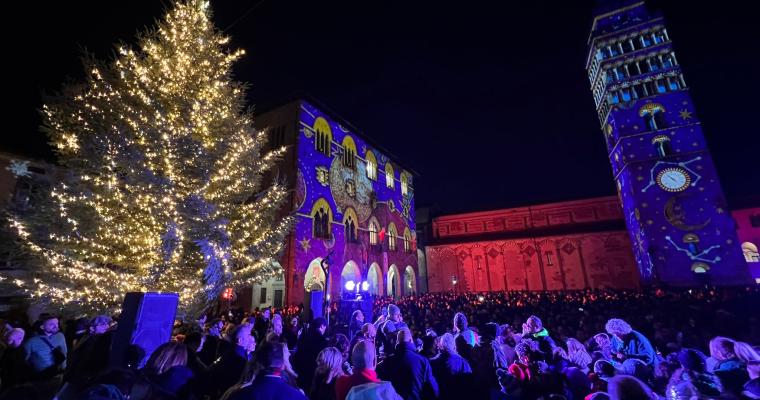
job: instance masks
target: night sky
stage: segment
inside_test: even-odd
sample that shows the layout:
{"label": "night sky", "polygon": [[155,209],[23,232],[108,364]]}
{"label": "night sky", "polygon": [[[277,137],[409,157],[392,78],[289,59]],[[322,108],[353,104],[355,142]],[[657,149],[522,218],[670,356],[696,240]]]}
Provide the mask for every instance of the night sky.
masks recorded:
{"label": "night sky", "polygon": [[[211,1],[215,24],[232,36],[233,46],[245,48],[247,55],[235,68],[236,79],[250,83],[249,100],[258,109],[268,109],[302,91],[321,101],[385,148],[403,165],[420,173],[414,182],[417,205],[435,204],[444,212],[490,209],[615,194],[613,182],[585,68],[593,1],[445,2],[231,1]],[[653,2],[666,14],[668,30],[703,124],[729,203],[737,204],[760,191],[760,134],[758,112],[760,101],[760,25],[749,1],[702,2],[673,0]],[[42,93],[57,91],[66,79],[80,80],[83,75],[80,57],[85,49],[101,59],[111,57],[114,42],[134,43],[134,34],[161,16],[165,3],[157,1],[101,1],[23,2],[7,18],[21,18],[24,29],[5,27],[5,103],[5,133],[0,137],[0,150],[41,158],[53,159],[39,126]]]}

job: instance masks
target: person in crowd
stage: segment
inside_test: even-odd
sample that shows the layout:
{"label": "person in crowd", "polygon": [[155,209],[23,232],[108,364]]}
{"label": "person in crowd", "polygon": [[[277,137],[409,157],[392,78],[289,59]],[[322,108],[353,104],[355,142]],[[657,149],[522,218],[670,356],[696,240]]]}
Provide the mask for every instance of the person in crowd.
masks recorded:
{"label": "person in crowd", "polygon": [[709,341],[710,356],[715,360],[712,372],[719,378],[725,391],[737,396],[742,392],[744,384],[749,378],[746,369],[746,365],[735,353],[735,341],[729,338],[718,336]]}
{"label": "person in crowd", "polygon": [[428,360],[415,352],[412,335],[409,329],[405,327],[398,330],[397,346],[392,355],[386,358],[378,365],[377,370],[378,375],[381,379],[390,381],[397,392],[405,399],[436,399],[439,394],[438,385],[432,373],[432,369]]}
{"label": "person in crowd", "polygon": [[439,338],[431,335],[427,335],[422,338],[422,344],[420,354],[426,358],[431,361],[439,356]]}
{"label": "person in crowd", "polygon": [[270,327],[271,310],[269,308],[265,308],[255,319],[254,328],[253,328],[256,334],[256,339],[263,342]]}
{"label": "person in crowd", "polygon": [[469,324],[467,318],[464,313],[458,312],[454,315],[452,329],[451,330],[454,336],[457,347],[458,354],[468,360],[472,360],[472,349],[476,346],[477,342],[476,336],[473,331],[469,328]]}
{"label": "person in crowd", "polygon": [[352,368],[349,360],[350,354],[350,344],[348,339],[344,334],[338,333],[331,337],[328,341],[328,345],[337,349],[341,352],[342,358],[342,366],[344,374],[349,375],[353,372],[351,370]]}
{"label": "person in crowd", "polygon": [[290,319],[290,323],[287,328],[283,332],[283,337],[288,347],[291,351],[295,350],[300,330],[299,321],[298,317],[295,316]]}
{"label": "person in crowd", "polygon": [[25,360],[24,352],[21,346],[24,340],[25,332],[22,328],[10,328],[5,333],[3,337],[3,344],[5,348],[0,359],[0,395],[7,389],[23,382],[27,379],[30,373],[29,369]]}
{"label": "person in crowd", "polygon": [[473,388],[469,385],[472,381],[472,370],[468,362],[457,353],[456,342],[454,336],[450,333],[446,333],[439,338],[440,352],[438,356],[432,359],[430,362],[434,377],[439,386],[441,400],[445,400],[449,399],[454,400],[465,398],[468,392]]}
{"label": "person in crowd", "polygon": [[268,334],[274,334],[279,342],[284,342],[283,332],[284,332],[283,320],[281,314],[275,314],[271,319],[271,325]]}
{"label": "person in crowd", "polygon": [[567,360],[573,365],[585,373],[589,373],[589,366],[592,362],[592,358],[582,343],[576,339],[572,338],[568,338],[566,341],[567,351]]}
{"label": "person in crowd", "polygon": [[233,346],[209,367],[205,392],[213,398],[217,397],[226,391],[240,380],[242,372],[256,347],[256,341],[251,332],[251,325],[243,323],[235,327],[229,334]]}
{"label": "person in crowd", "polygon": [[749,361],[747,365],[747,370],[750,380],[745,383],[742,393],[742,397],[748,399],[760,399],[760,361],[754,360],[756,361]]}
{"label": "person in crowd", "polygon": [[336,400],[336,392],[335,387],[337,379],[343,376],[347,376],[343,372],[343,356],[337,348],[333,347],[327,347],[320,352],[317,358],[317,365],[311,387],[308,394],[310,399]]}
{"label": "person in crowd", "polygon": [[67,393],[75,393],[87,386],[97,376],[107,369],[109,361],[108,357],[110,350],[113,336],[113,332],[109,332],[113,320],[108,315],[100,315],[95,317],[88,322],[87,334],[78,340],[75,346],[70,352],[67,362],[67,367],[63,377],[66,384],[62,390],[60,398],[65,398]]}
{"label": "person in crowd", "polygon": [[291,385],[282,373],[285,366],[285,361],[283,357],[286,347],[284,344],[276,342],[265,342],[260,347],[255,356],[251,362],[257,364],[256,368],[248,368],[258,370],[258,372],[252,375],[252,380],[245,383],[230,393],[226,395],[226,400],[248,400],[252,399],[261,400],[307,400],[306,396],[299,390]]}
{"label": "person in crowd", "polygon": [[59,330],[59,321],[57,317],[50,315],[40,318],[40,326],[38,334],[28,339],[23,345],[25,359],[33,369],[33,379],[42,380],[51,378],[62,373],[66,366],[67,353],[68,351],[65,337]]}
{"label": "person in crowd", "polygon": [[375,344],[377,333],[376,329],[374,324],[370,323],[365,323],[361,328],[360,333],[354,336],[349,346],[349,351],[354,348],[355,345],[360,341],[367,340],[372,341],[373,345]]}
{"label": "person in crowd", "polygon": [[[138,392],[148,391],[151,395],[146,395],[142,398],[161,398],[174,399],[179,398],[183,399],[188,398],[192,394],[190,384],[193,374],[192,370],[187,367],[188,350],[185,344],[176,342],[170,342],[161,345],[156,349],[150,357],[143,370],[143,375],[148,384],[143,386]],[[140,395],[132,394],[136,398],[141,398]]]}
{"label": "person in crowd", "polygon": [[354,336],[356,336],[361,329],[364,324],[365,317],[362,311],[357,309],[352,314],[350,319],[348,332],[349,336],[349,340],[353,340]]}
{"label": "person in crowd", "polygon": [[712,398],[720,396],[723,391],[721,383],[717,376],[707,372],[704,359],[700,353],[692,349],[683,349],[678,354],[678,360],[681,368],[675,371],[671,378],[666,390],[666,398],[669,400],[677,400],[699,398]]}
{"label": "person in crowd", "polygon": [[325,334],[327,327],[327,321],[323,318],[319,317],[312,321],[306,333],[302,335],[297,345],[297,350],[293,356],[292,360],[295,371],[298,375],[298,387],[308,389],[312,382],[318,354],[329,345]]}
{"label": "person in crowd", "polygon": [[482,326],[481,331],[480,344],[471,350],[471,358],[470,362],[473,372],[473,378],[476,390],[482,393],[484,397],[487,396],[491,397],[495,393],[501,392],[496,373],[496,369],[508,369],[509,365],[507,363],[505,355],[501,352],[501,347],[498,338],[502,335],[499,324],[490,322]]}
{"label": "person in crowd", "polygon": [[388,316],[386,321],[382,324],[382,328],[381,330],[383,334],[382,353],[386,356],[392,355],[395,350],[399,330],[407,326],[403,321],[403,319],[400,308],[393,304],[388,305]]}
{"label": "person in crowd", "polygon": [[500,330],[502,333],[501,337],[499,338],[501,351],[504,355],[506,359],[507,365],[511,365],[514,361],[516,356],[514,350],[516,343],[515,335],[510,324],[506,324],[501,325]]}
{"label": "person in crowd", "polygon": [[593,344],[595,345],[595,349],[592,354],[592,358],[594,362],[600,359],[609,361],[613,360],[612,342],[608,334],[604,333],[598,333],[593,338]]}
{"label": "person in crowd", "polygon": [[336,400],[346,400],[350,392],[353,399],[368,399],[395,400],[399,398],[394,388],[390,382],[385,382],[378,379],[375,369],[376,367],[376,350],[374,344],[370,341],[359,341],[352,350],[351,358],[351,362],[353,366],[353,373],[349,376],[342,376],[337,378],[335,386],[336,394]]}
{"label": "person in crowd", "polygon": [[656,354],[649,340],[644,335],[634,330],[625,320],[614,318],[607,321],[605,328],[607,332],[612,338],[612,343],[613,357],[615,361],[621,363],[628,359],[637,359],[643,361],[649,368],[654,368],[657,359]]}
{"label": "person in crowd", "polygon": [[624,375],[618,375],[609,380],[607,393],[611,399],[622,400],[657,400],[658,398],[646,384],[640,380],[632,376]]}
{"label": "person in crowd", "polygon": [[556,345],[554,341],[549,334],[548,330],[544,327],[540,318],[534,315],[531,315],[522,326],[522,337],[532,339],[537,343],[538,349],[546,358],[550,358]]}
{"label": "person in crowd", "polygon": [[[204,343],[200,353],[199,354],[199,359],[204,365],[209,366],[226,350],[221,344],[222,340],[222,332],[224,329],[224,322],[220,317],[215,319],[212,319],[210,323],[207,323],[206,332]],[[223,348],[219,349],[221,345]]]}

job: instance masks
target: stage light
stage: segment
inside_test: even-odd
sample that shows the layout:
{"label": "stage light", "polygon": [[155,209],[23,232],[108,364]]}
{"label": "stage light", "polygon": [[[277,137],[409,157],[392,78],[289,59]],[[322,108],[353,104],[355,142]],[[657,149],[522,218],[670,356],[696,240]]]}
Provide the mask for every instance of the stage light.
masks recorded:
{"label": "stage light", "polygon": [[354,281],[350,280],[345,283],[345,289],[348,291],[353,291],[355,287],[355,285]]}
{"label": "stage light", "polygon": [[362,291],[367,292],[365,291],[369,290],[369,282],[365,281],[363,282],[362,283]]}

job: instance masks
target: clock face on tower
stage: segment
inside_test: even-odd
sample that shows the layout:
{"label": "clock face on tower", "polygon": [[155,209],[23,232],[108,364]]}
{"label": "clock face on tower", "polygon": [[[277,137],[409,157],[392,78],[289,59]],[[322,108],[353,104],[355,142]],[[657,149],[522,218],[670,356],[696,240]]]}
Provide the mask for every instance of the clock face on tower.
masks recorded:
{"label": "clock face on tower", "polygon": [[658,186],[664,190],[671,192],[679,192],[685,190],[691,184],[691,178],[688,173],[688,172],[681,168],[667,168],[658,173],[656,180]]}

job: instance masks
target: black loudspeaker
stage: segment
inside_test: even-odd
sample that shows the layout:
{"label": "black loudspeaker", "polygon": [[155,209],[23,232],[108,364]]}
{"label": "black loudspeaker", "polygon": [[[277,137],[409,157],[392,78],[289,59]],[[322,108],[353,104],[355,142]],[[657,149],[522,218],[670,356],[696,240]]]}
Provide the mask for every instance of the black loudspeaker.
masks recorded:
{"label": "black loudspeaker", "polygon": [[372,322],[373,317],[372,310],[372,306],[373,302],[371,296],[368,296],[359,300],[342,300],[338,309],[338,325],[348,337],[352,333],[348,331],[351,316],[355,310],[361,310],[364,315],[365,323]]}
{"label": "black loudspeaker", "polygon": [[150,293],[132,292],[126,294],[111,348],[110,365],[118,367],[143,367],[150,356],[157,347],[170,341],[178,304],[178,293]]}
{"label": "black loudspeaker", "polygon": [[323,317],[323,311],[324,291],[309,291],[306,295],[303,312],[302,320],[305,322],[311,322],[314,318]]}

